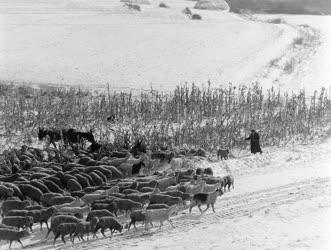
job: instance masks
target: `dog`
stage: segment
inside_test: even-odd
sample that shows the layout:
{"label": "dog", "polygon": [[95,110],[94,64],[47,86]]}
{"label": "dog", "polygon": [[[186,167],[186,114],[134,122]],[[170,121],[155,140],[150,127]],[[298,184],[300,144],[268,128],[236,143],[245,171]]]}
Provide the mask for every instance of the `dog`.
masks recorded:
{"label": "dog", "polygon": [[217,157],[218,161],[220,156],[222,161],[224,159],[226,160],[228,159],[229,151],[229,149],[218,149],[217,152]]}

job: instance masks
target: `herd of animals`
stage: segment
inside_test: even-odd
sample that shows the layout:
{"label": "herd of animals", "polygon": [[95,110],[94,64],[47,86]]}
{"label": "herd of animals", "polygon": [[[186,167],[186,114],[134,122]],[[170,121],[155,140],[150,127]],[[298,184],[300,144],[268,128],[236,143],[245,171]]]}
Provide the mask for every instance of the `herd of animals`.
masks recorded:
{"label": "herd of animals", "polygon": [[[204,155],[204,150],[182,150],[178,153],[168,150],[148,151],[140,139],[133,143],[129,149],[123,149],[118,151],[92,150],[91,146],[98,143],[94,140],[92,132],[80,132],[73,129],[59,131],[40,129],[38,135],[39,139],[47,137],[54,146],[41,149],[24,145],[19,149],[13,149],[4,151],[5,163],[10,171],[0,177],[1,214],[3,219],[0,225],[0,240],[8,240],[10,249],[13,241],[17,241],[22,245],[21,239],[30,235],[34,224],[40,224],[40,230],[46,225],[47,230],[46,239],[52,232],[54,236],[53,244],[60,237],[65,244],[68,235],[73,244],[75,239],[84,240],[84,236],[91,234],[95,237],[99,229],[104,237],[108,228],[112,236],[116,231],[121,233],[124,228],[130,229],[132,225],[137,230],[136,223],[141,222],[146,230],[156,222],[160,223],[160,228],[166,220],[173,226],[171,216],[185,209],[189,209],[189,214],[196,205],[202,214],[211,207],[215,213],[214,205],[218,196],[234,187],[234,179],[232,175],[222,177],[214,176],[212,168],[186,168],[179,164],[183,157],[190,155]],[[65,150],[56,148],[56,142],[61,140],[70,147],[76,144],[80,144],[83,139],[92,142],[88,149],[80,148],[76,150],[74,156],[70,158],[65,155]],[[177,166],[170,171],[141,173],[147,169],[153,170],[148,164],[160,163],[165,162]],[[218,153],[223,158],[227,159],[228,149]],[[205,211],[201,210],[202,205],[206,205]]]}
{"label": "herd of animals", "polygon": [[[184,14],[189,18],[193,20],[200,20],[203,18],[198,14],[192,13],[188,6],[181,12]],[[123,4],[125,5],[124,6],[128,7],[128,9],[136,10],[137,11],[141,11],[141,9],[140,5],[132,3],[127,2]],[[169,8],[169,6],[164,3],[160,3],[159,6],[161,8]]]}

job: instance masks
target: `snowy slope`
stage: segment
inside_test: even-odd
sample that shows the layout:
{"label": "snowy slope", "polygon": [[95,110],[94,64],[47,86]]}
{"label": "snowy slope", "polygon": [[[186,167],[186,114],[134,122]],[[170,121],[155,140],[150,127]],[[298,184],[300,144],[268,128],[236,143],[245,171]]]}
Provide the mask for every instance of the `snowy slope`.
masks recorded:
{"label": "snowy slope", "polygon": [[273,58],[279,56],[297,35],[296,30],[286,25],[277,25],[251,21],[230,13],[217,11],[191,10],[203,17],[202,21],[190,20],[181,13],[185,6],[194,6],[195,2],[180,0],[168,0],[169,9],[158,8],[159,1],[152,1],[152,5],[142,5],[142,12],[130,11],[119,1],[60,0],[44,1],[0,0],[0,79],[4,80],[64,84],[102,85],[109,83],[115,87],[149,88],[152,82],[154,88],[170,89],[180,83],[188,82],[205,83],[210,79],[215,85],[226,84],[230,81],[237,83],[246,83],[247,79]]}

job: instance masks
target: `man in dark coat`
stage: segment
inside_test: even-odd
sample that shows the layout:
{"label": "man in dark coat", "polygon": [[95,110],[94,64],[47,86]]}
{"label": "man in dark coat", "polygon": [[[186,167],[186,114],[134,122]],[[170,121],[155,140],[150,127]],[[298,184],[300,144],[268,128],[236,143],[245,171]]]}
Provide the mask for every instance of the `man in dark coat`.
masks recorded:
{"label": "man in dark coat", "polygon": [[250,140],[251,152],[251,153],[256,154],[258,152],[262,153],[261,147],[260,146],[259,135],[255,130],[251,130],[251,133],[248,138],[244,139],[246,140]]}

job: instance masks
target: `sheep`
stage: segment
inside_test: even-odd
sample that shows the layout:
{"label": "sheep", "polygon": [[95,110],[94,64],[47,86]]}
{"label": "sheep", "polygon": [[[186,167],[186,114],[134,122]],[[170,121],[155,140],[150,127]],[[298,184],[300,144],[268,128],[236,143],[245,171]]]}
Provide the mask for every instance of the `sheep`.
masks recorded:
{"label": "sheep", "polygon": [[39,189],[43,194],[45,193],[49,193],[51,192],[46,185],[36,180],[33,180],[29,183],[33,186]]}
{"label": "sheep", "polygon": [[115,214],[116,217],[117,215],[117,206],[115,202],[110,202],[112,203],[93,203],[92,206],[92,210],[100,210],[105,209],[109,211],[110,212]]}
{"label": "sheep", "polygon": [[49,228],[45,238],[47,239],[50,233],[55,231],[57,227],[57,226],[63,223],[76,223],[80,221],[79,219],[74,216],[70,215],[57,215],[51,218],[51,227]]}
{"label": "sheep", "polygon": [[94,234],[95,236],[97,232],[101,227],[101,232],[104,237],[106,237],[104,233],[107,228],[109,228],[111,232],[111,236],[116,230],[121,233],[123,228],[123,227],[118,220],[114,219],[116,218],[105,216],[107,217],[100,217],[95,228]]}
{"label": "sheep", "polygon": [[51,206],[55,205],[59,205],[67,203],[70,203],[76,200],[76,199],[70,196],[58,196],[51,198],[49,202],[50,207]]}
{"label": "sheep", "polygon": [[163,203],[168,205],[170,206],[174,205],[183,204],[183,202],[182,198],[178,197],[173,197],[169,195],[157,194],[152,194],[150,198],[150,204],[159,204]]}
{"label": "sheep", "polygon": [[101,209],[103,210],[94,210],[90,212],[89,213],[86,219],[86,221],[90,221],[93,217],[97,217],[100,218],[106,216],[116,217],[113,215],[115,214],[113,214],[107,210],[105,209]]}
{"label": "sheep", "polygon": [[[201,213],[205,212],[209,207],[211,204],[213,212],[215,213],[214,205],[216,201],[217,197],[223,195],[223,191],[222,189],[218,189],[213,192],[205,193],[198,193],[194,195],[190,205],[189,212],[190,214],[191,212],[191,211],[194,206],[198,206],[199,209]],[[207,205],[207,207],[203,212],[201,209],[201,205],[203,204]]]}
{"label": "sheep", "polygon": [[36,205],[32,206],[33,205],[29,206],[28,206],[23,209],[25,210],[29,210],[27,211],[35,210],[39,210],[43,208],[41,205]]}
{"label": "sheep", "polygon": [[230,189],[231,185],[233,189],[234,187],[234,179],[232,175],[228,175],[223,177],[224,183],[224,189],[226,189],[226,185],[228,187],[228,191],[230,191]]}
{"label": "sheep", "polygon": [[158,184],[156,180],[153,180],[149,181],[139,182],[137,186],[137,190],[139,190],[145,187],[150,187],[155,188]]}
{"label": "sheep", "polygon": [[43,180],[43,185],[44,183],[51,192],[63,194],[63,191],[57,184],[50,180]]}
{"label": "sheep", "polygon": [[60,188],[62,188],[60,189],[64,188],[64,186],[61,180],[61,178],[57,177],[56,176],[61,176],[61,173],[63,176],[63,173],[62,172],[58,172],[57,175],[55,176],[51,176],[44,179],[50,181],[56,185]]}
{"label": "sheep", "polygon": [[77,191],[78,191],[82,190],[82,186],[79,183],[79,182],[74,179],[69,179],[67,183],[67,188],[70,192]]}
{"label": "sheep", "polygon": [[175,197],[179,197],[183,199],[183,201],[188,200],[192,199],[191,198],[191,194],[182,192],[180,191],[167,191],[160,194],[164,194],[169,195]]}
{"label": "sheep", "polygon": [[203,188],[202,193],[206,193],[213,192],[217,189],[220,188],[220,183],[217,183],[213,185],[205,184]]}
{"label": "sheep", "polygon": [[101,165],[97,166],[92,166],[84,168],[84,172],[87,173],[88,173],[92,172],[96,170],[100,172],[108,178],[112,178],[112,171],[109,169],[106,168],[109,166],[104,165]]}
{"label": "sheep", "polygon": [[39,189],[31,185],[27,184],[28,185],[23,185],[19,187],[23,195],[30,198],[33,202],[37,202],[39,205],[41,202],[41,197],[43,194]]}
{"label": "sheep", "polygon": [[10,229],[15,230],[15,227],[10,226],[0,223],[0,228]]}
{"label": "sheep", "polygon": [[53,229],[54,237],[53,245],[54,245],[57,238],[61,235],[61,238],[64,243],[66,243],[64,237],[69,234],[70,235],[70,239],[73,243],[72,235],[76,232],[77,224],[76,222],[67,222],[59,224],[56,228]]}
{"label": "sheep", "polygon": [[207,184],[215,184],[220,183],[222,186],[223,178],[220,177],[206,176],[207,177],[203,177],[203,179],[206,183]]}
{"label": "sheep", "polygon": [[147,227],[149,223],[153,226],[151,222],[158,221],[160,222],[160,229],[162,226],[164,221],[168,220],[172,227],[174,227],[174,226],[170,218],[173,214],[178,212],[178,207],[175,205],[167,209],[154,209],[146,210],[145,219],[145,230],[147,230]]}
{"label": "sheep", "polygon": [[126,189],[121,192],[126,195],[134,193],[139,193],[139,191],[138,190],[130,189]]}
{"label": "sheep", "polygon": [[54,206],[44,209],[41,209],[40,212],[40,219],[39,221],[37,220],[33,222],[40,222],[40,228],[42,231],[42,224],[45,223],[47,228],[48,229],[49,229],[48,222],[49,219],[54,215],[57,210]]}
{"label": "sheep", "polygon": [[81,199],[76,197],[72,202],[64,203],[59,205],[55,205],[56,209],[60,209],[64,207],[79,207],[84,205],[84,203]]}
{"label": "sheep", "polygon": [[95,185],[102,185],[104,182],[101,177],[94,172],[93,172],[89,173],[89,174],[92,178]]}
{"label": "sheep", "polygon": [[33,222],[33,217],[29,216],[6,216],[2,221],[3,224],[10,226],[17,227],[18,229],[22,228],[23,229],[27,227],[30,228],[31,232],[33,232],[32,228]]}
{"label": "sheep", "polygon": [[176,185],[177,183],[177,177],[175,176],[167,178],[162,178],[162,179],[155,181],[157,182],[157,186],[155,187],[157,187],[162,191],[163,191],[168,187],[172,185]]}
{"label": "sheep", "polygon": [[72,197],[76,197],[80,198],[84,196],[86,193],[83,191],[73,191],[75,192],[71,192],[70,194]]}
{"label": "sheep", "polygon": [[211,167],[206,168],[204,170],[204,174],[213,176],[213,171]]}
{"label": "sheep", "polygon": [[33,222],[35,223],[39,222],[40,224],[40,228],[42,231],[42,223],[46,223],[48,229],[48,219],[53,215],[56,210],[54,207],[52,207],[47,209],[31,210],[12,210],[8,212],[7,216],[24,216],[22,217],[30,216],[33,218]]}
{"label": "sheep", "polygon": [[84,214],[85,212],[89,212],[90,210],[91,209],[87,206],[85,207],[63,207],[58,209],[58,213],[73,214],[79,213],[80,214]]}
{"label": "sheep", "polygon": [[87,179],[89,184],[89,186],[94,186],[95,184],[92,178],[89,174],[82,172],[80,172],[80,176],[81,175]]}
{"label": "sheep", "polygon": [[172,171],[176,171],[182,169],[183,165],[183,158],[173,158],[170,162],[170,164]]}
{"label": "sheep", "polygon": [[144,187],[140,189],[140,192],[144,193],[153,192],[154,190],[154,188],[150,187]]}
{"label": "sheep", "polygon": [[120,179],[124,178],[124,176],[122,172],[115,167],[114,166],[115,165],[111,164],[109,165],[114,165],[112,166],[101,166],[104,167],[106,169],[111,171],[112,173],[112,178],[116,179]]}
{"label": "sheep", "polygon": [[171,206],[169,206],[165,204],[151,204],[147,206],[146,210],[151,209],[167,209]]}
{"label": "sheep", "polygon": [[142,160],[138,160],[140,161],[136,163],[131,163],[127,162],[120,164],[117,168],[126,176],[132,176],[138,174],[143,166],[145,166],[144,162]]}
{"label": "sheep", "polygon": [[76,236],[81,239],[84,240],[83,235],[86,234],[87,234],[87,240],[89,236],[89,233],[94,233],[96,226],[99,220],[97,217],[93,217],[90,222],[78,222],[76,225],[76,230],[73,237],[73,243]]}
{"label": "sheep", "polygon": [[24,247],[21,241],[21,239],[30,235],[30,234],[27,230],[19,231],[11,229],[5,228],[0,228],[0,240],[3,240],[10,241],[9,248],[10,250],[13,241],[17,241],[21,244],[22,248]]}
{"label": "sheep", "polygon": [[89,187],[90,185],[90,184],[87,178],[79,174],[77,174],[73,175],[77,178],[77,180],[83,189],[84,188]]}
{"label": "sheep", "polygon": [[102,194],[87,194],[82,197],[81,198],[83,202],[87,205],[91,205],[94,201],[99,199],[102,198],[106,197],[106,195]]}
{"label": "sheep", "polygon": [[149,202],[150,197],[150,193],[131,193],[126,196],[126,198],[136,202],[138,202],[142,204],[145,204]]}
{"label": "sheep", "polygon": [[103,182],[107,182],[107,178],[102,172],[98,170],[94,170],[93,173],[97,174],[102,180]]}
{"label": "sheep", "polygon": [[103,190],[103,194],[107,195],[108,196],[115,193],[119,193],[119,187],[118,186],[115,186],[111,187],[111,188],[104,191]]}
{"label": "sheep", "polygon": [[115,199],[116,206],[117,204],[117,209],[121,211],[125,211],[126,215],[128,211],[132,212],[132,210],[142,208],[142,204],[138,202],[133,201],[128,199],[117,199],[116,201]]}
{"label": "sheep", "polygon": [[13,209],[23,209],[29,205],[31,204],[27,201],[22,201],[10,200],[6,200],[8,201],[4,201],[1,207],[2,212],[2,216],[4,216],[8,213],[7,212]]}
{"label": "sheep", "polygon": [[50,206],[50,204],[49,203],[52,198],[61,196],[62,195],[58,193],[54,193],[50,192],[51,193],[46,193],[42,195],[41,199],[41,203],[42,205],[48,207],[46,206]]}
{"label": "sheep", "polygon": [[75,177],[71,175],[66,173],[66,174],[63,175],[62,178],[60,178],[62,185],[63,183],[65,187],[66,186],[68,185],[68,181],[72,179],[73,179],[77,180],[76,179]]}
{"label": "sheep", "polygon": [[145,211],[143,210],[135,210],[137,211],[133,211],[130,215],[130,218],[131,220],[128,225],[128,230],[129,232],[130,228],[132,224],[136,230],[137,229],[135,224],[137,221],[144,222],[146,219],[145,215]]}
{"label": "sheep", "polygon": [[5,199],[9,198],[7,197],[12,197],[14,193],[14,190],[11,188],[9,188],[3,185],[0,185],[0,198]]}
{"label": "sheep", "polygon": [[14,196],[19,197],[22,201],[23,199],[24,198],[22,193],[18,187],[18,186],[12,183],[2,182],[0,183],[8,188],[12,188],[14,191],[13,197]]}
{"label": "sheep", "polygon": [[194,194],[202,192],[203,188],[205,184],[205,181],[201,181],[197,184],[189,184],[191,183],[183,185],[182,184],[179,188],[179,191],[183,191],[182,192]]}

